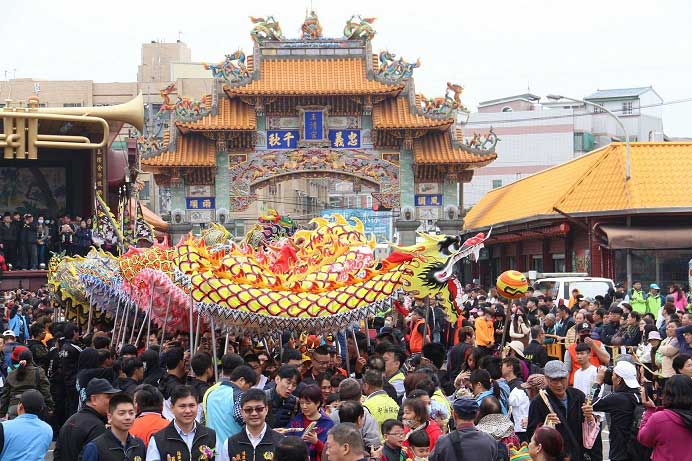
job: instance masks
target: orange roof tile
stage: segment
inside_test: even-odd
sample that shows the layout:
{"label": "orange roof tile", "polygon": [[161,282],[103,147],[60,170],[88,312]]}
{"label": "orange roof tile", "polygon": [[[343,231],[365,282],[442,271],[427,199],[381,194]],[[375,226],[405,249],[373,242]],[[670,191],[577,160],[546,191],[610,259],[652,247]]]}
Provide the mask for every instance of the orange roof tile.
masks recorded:
{"label": "orange roof tile", "polygon": [[481,155],[472,153],[452,144],[449,131],[443,132],[431,132],[415,140],[413,148],[414,158],[414,163],[419,165],[428,164],[448,164],[452,163],[456,164],[460,163],[469,164],[469,168],[477,168],[487,165],[497,158],[496,153]]}
{"label": "orange roof tile", "polygon": [[235,130],[256,130],[256,116],[254,108],[236,99],[229,99],[225,97],[221,97],[218,106],[218,111],[216,115],[209,114],[197,121],[191,122],[176,122],[176,126],[184,133],[189,130],[196,131]]}
{"label": "orange roof tile", "polygon": [[[387,99],[378,104],[374,105],[372,112],[373,124],[374,128],[381,129],[431,128],[448,127],[454,122],[453,118],[442,119],[427,117],[420,113],[412,112],[408,96],[397,96],[399,97]],[[419,98],[417,95],[416,100],[416,106],[419,106]]]}
{"label": "orange roof tile", "polygon": [[361,58],[335,58],[333,59],[265,59],[261,62],[259,79],[250,81],[247,85],[229,87],[225,85],[224,90],[229,95],[332,95],[381,94],[398,93],[404,88],[404,84],[390,85],[367,79],[365,61]]}
{"label": "orange roof tile", "polygon": [[692,198],[684,175],[670,173],[674,171],[686,171],[692,168],[692,143],[631,143],[631,179],[625,180],[626,150],[624,143],[614,143],[567,162],[519,180],[506,186],[491,190],[465,216],[465,228],[474,229],[533,218],[555,216],[554,207],[568,214],[608,212],[613,211],[680,208],[686,210],[692,209]]}
{"label": "orange roof tile", "polygon": [[215,166],[215,148],[214,143],[201,136],[192,135],[186,136],[179,136],[176,142],[176,150],[172,152],[165,152],[155,157],[142,160],[142,165],[147,166],[172,167],[206,167]]}

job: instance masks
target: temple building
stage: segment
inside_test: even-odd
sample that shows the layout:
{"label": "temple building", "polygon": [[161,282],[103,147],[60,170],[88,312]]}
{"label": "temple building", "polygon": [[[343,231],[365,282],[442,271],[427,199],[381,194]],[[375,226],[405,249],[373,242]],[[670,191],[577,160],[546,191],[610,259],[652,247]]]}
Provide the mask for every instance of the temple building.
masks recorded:
{"label": "temple building", "polygon": [[[171,234],[185,233],[196,223],[221,222],[239,232],[246,230],[239,224],[254,220],[272,206],[271,195],[286,197],[293,181],[313,180],[316,216],[320,207],[330,207],[330,185],[340,181],[351,181],[353,195],[369,191],[373,210],[392,211],[401,243],[413,242],[416,228],[435,228],[447,233],[459,233],[462,223],[463,185],[471,180],[474,170],[494,161],[497,138],[492,131],[465,137],[457,120],[458,113],[465,110],[460,98],[463,88],[453,83],[440,84],[443,96],[428,99],[416,92],[413,75],[421,60],[409,62],[386,50],[373,55],[371,44],[374,18],[352,17],[346,24],[341,38],[324,38],[318,16],[311,12],[303,23],[301,38],[285,38],[274,17],[253,18],[252,38],[254,46],[250,56],[240,50],[227,54],[221,63],[204,65],[214,80],[212,92],[194,99],[169,97],[177,92],[174,83],[160,91],[164,101],[156,117],[159,130],[152,129],[137,141],[142,170],[153,173],[159,196],[170,200]],[[283,201],[300,201],[300,195]]]}

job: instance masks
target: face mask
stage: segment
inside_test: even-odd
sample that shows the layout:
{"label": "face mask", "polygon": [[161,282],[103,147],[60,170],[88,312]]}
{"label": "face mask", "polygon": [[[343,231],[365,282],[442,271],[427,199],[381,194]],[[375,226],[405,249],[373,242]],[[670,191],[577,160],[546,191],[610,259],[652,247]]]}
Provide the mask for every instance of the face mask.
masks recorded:
{"label": "face mask", "polygon": [[414,456],[414,461],[428,461],[428,457],[424,457]]}
{"label": "face mask", "polygon": [[44,220],[42,219],[38,219],[38,223],[41,224],[45,223],[44,222]]}
{"label": "face mask", "polygon": [[427,410],[429,415],[433,414],[432,413],[432,405],[430,404],[431,405],[427,405]]}

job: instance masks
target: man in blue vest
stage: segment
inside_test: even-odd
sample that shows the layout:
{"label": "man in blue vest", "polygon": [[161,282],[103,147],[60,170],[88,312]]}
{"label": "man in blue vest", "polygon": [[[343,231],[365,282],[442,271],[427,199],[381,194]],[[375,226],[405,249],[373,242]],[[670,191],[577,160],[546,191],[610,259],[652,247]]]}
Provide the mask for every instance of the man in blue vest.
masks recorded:
{"label": "man in blue vest", "polygon": [[51,426],[39,419],[39,415],[45,411],[45,400],[39,391],[32,389],[21,394],[17,411],[18,415],[15,419],[3,422],[0,426],[0,459],[10,461],[28,460],[33,461],[43,460],[51,444],[53,432]]}

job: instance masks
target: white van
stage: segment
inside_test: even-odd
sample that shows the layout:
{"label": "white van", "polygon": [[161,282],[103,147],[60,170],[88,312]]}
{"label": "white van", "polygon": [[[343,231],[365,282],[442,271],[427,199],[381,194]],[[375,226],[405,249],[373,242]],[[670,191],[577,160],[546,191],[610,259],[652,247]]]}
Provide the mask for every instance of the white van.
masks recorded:
{"label": "white van", "polygon": [[610,278],[593,277],[589,277],[587,273],[541,273],[534,271],[530,271],[525,275],[532,281],[536,296],[539,291],[546,295],[552,296],[556,303],[559,304],[559,300],[563,298],[565,305],[569,300],[572,290],[576,288],[586,299],[593,299],[598,295],[604,296],[608,293],[609,289],[614,289],[614,283]]}

